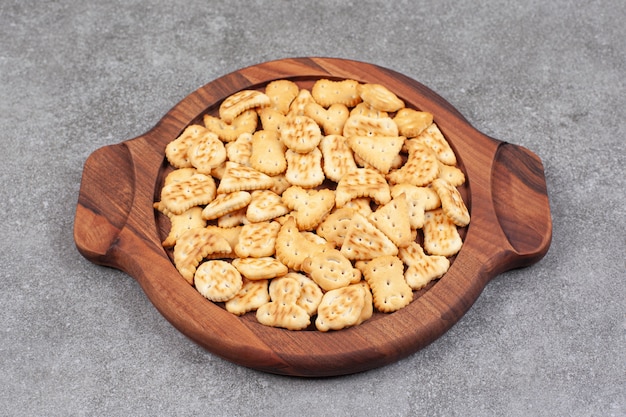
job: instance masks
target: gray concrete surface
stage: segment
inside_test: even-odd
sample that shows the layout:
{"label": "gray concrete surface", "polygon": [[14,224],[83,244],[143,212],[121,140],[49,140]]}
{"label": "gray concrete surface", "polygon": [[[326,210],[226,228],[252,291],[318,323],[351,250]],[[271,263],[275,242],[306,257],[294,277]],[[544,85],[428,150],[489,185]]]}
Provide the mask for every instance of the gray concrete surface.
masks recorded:
{"label": "gray concrete surface", "polygon": [[[4,0],[0,3],[0,142],[2,146],[0,201],[2,248],[0,256],[0,416],[300,415],[473,416],[626,416],[625,188],[626,88],[626,3],[620,0],[578,2],[490,0],[482,1],[228,1],[58,1]],[[392,365],[360,374],[328,379],[299,379],[264,374],[223,361],[189,341],[160,316],[133,279],[118,271],[90,264],[76,252],[72,236],[73,219],[83,162],[95,149],[138,136],[151,128],[169,109],[195,89],[232,70],[269,60],[297,56],[329,56],[361,60],[392,68],[422,82],[448,100],[482,132],[528,148],[540,156],[545,166],[554,222],[554,236],[549,254],[537,265],[503,274],[490,283],[465,317],[444,336],[425,349]]]}

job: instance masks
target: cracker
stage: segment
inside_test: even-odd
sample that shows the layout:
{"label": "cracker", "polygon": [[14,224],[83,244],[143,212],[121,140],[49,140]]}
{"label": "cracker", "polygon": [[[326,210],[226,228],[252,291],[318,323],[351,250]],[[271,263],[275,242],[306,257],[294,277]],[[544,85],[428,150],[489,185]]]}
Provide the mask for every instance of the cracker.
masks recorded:
{"label": "cracker", "polygon": [[334,182],[338,182],[346,174],[350,171],[357,168],[352,151],[347,142],[345,137],[338,135],[327,135],[320,140],[319,149],[321,150],[323,159],[323,171],[326,177]]}
{"label": "cracker", "polygon": [[195,228],[189,230],[181,235],[178,239],[174,248],[174,263],[179,272],[188,283],[193,284],[194,275],[197,267],[204,258],[210,254],[219,253],[227,253],[232,250],[227,240],[218,234],[211,231],[205,228]]}
{"label": "cracker", "polygon": [[239,292],[232,298],[225,302],[225,307],[227,311],[236,315],[240,316],[250,311],[253,311],[257,309],[262,305],[270,302],[270,298],[268,290],[269,280],[249,280],[243,277],[243,285]]}
{"label": "cracker", "polygon": [[396,95],[383,85],[372,83],[358,85],[357,89],[358,93],[362,100],[364,102],[368,103],[371,107],[388,112],[395,112],[404,107],[404,102],[396,96]]}
{"label": "cracker", "polygon": [[204,134],[206,130],[202,125],[192,124],[185,129],[177,138],[166,145],[165,152],[166,157],[169,163],[176,168],[182,168],[193,167],[188,156],[188,150],[196,138]]}
{"label": "cracker", "polygon": [[265,94],[269,97],[270,101],[269,108],[277,110],[282,114],[288,114],[290,104],[297,96],[300,90],[297,84],[291,80],[283,79],[279,79],[271,82],[265,87]]}
{"label": "cracker", "polygon": [[456,226],[448,216],[444,213],[442,209],[435,209],[425,213],[425,220],[423,228],[424,239],[423,246],[427,253],[434,255],[439,255],[449,257],[454,255],[459,252],[463,244],[463,242],[459,234]]}
{"label": "cracker", "polygon": [[197,173],[196,169],[192,167],[187,167],[183,168],[175,169],[167,174],[164,180],[163,187],[173,183],[184,181],[192,176]]}
{"label": "cracker", "polygon": [[284,275],[288,272],[288,268],[274,257],[260,257],[258,258],[237,258],[232,261],[233,266],[241,273],[241,275],[250,280],[267,279],[278,277]]}
{"label": "cracker", "polygon": [[330,330],[338,330],[354,326],[362,322],[362,314],[365,307],[366,296],[364,287],[360,285],[352,285],[341,288],[332,290],[325,293],[318,307],[318,314],[315,323],[316,327],[319,331],[326,332]]}
{"label": "cracker", "polygon": [[199,173],[210,175],[212,170],[225,162],[227,156],[224,144],[218,137],[216,134],[207,130],[205,134],[195,139],[188,150],[188,158],[194,168],[195,167]]}
{"label": "cracker", "polygon": [[230,228],[239,226],[248,222],[246,215],[247,208],[245,207],[240,209],[239,209],[221,216],[217,220],[217,226],[224,228]]}
{"label": "cracker", "polygon": [[215,183],[212,177],[197,173],[184,180],[167,185],[161,191],[161,202],[167,210],[174,214],[180,214],[192,207],[207,204],[215,198],[216,192],[216,188]]}
{"label": "cracker", "polygon": [[456,165],[457,162],[455,154],[451,147],[438,127],[436,123],[432,123],[418,136],[411,140],[416,143],[421,143],[430,147],[435,153],[438,160],[447,165]]}
{"label": "cracker", "polygon": [[363,197],[371,197],[378,204],[385,204],[391,200],[389,185],[380,172],[370,168],[357,168],[347,173],[340,180],[336,189],[336,203],[337,207],[342,207],[352,199]]}
{"label": "cracker", "polygon": [[252,134],[258,126],[258,114],[253,110],[247,110],[236,117],[230,124],[219,118],[208,114],[203,116],[203,122],[207,129],[217,134],[220,139],[225,142],[231,142],[236,140],[241,134],[246,133]]}
{"label": "cracker", "polygon": [[301,89],[296,97],[292,102],[290,106],[289,110],[287,114],[288,117],[306,115],[304,110],[307,104],[315,101],[309,90],[305,89]]}
{"label": "cracker", "polygon": [[347,106],[343,104],[334,104],[326,109],[317,103],[312,102],[305,105],[304,111],[305,115],[315,121],[322,129],[325,135],[337,134],[338,135],[342,134],[346,120],[348,119],[350,113]]}
{"label": "cracker", "polygon": [[226,98],[221,104],[219,108],[219,117],[228,124],[233,123],[234,119],[242,113],[247,110],[259,107],[265,107],[270,105],[270,98],[264,93],[254,90],[241,90]]}
{"label": "cracker", "polygon": [[267,326],[285,328],[289,330],[301,330],[306,328],[310,323],[310,317],[306,310],[297,304],[301,289],[300,284],[296,279],[290,278],[284,278],[279,280],[273,281],[270,289],[272,301],[261,306],[257,309],[256,316],[258,322]]}
{"label": "cracker", "polygon": [[302,115],[287,117],[279,126],[279,137],[286,147],[295,152],[302,153],[306,153],[310,152],[316,148],[321,140],[322,136],[320,127],[314,120],[309,117]]}
{"label": "cracker", "polygon": [[331,290],[347,286],[352,282],[356,273],[349,259],[344,256],[339,250],[334,249],[330,249],[323,252],[316,253],[312,256],[305,259],[302,265],[303,270],[325,291]]}
{"label": "cracker", "polygon": [[384,118],[389,116],[388,112],[382,111],[374,108],[367,103],[361,102],[352,108],[350,112],[350,116],[360,115],[372,118]]}
{"label": "cracker", "polygon": [[335,210],[330,214],[320,223],[316,229],[317,234],[325,239],[337,247],[341,247],[345,238],[347,231],[355,212],[352,208],[344,207]]}
{"label": "cracker", "polygon": [[288,149],[285,155],[287,162],[287,169],[285,173],[285,177],[290,184],[300,186],[304,188],[313,188],[318,186],[323,183],[325,177],[322,165],[322,153],[318,148],[314,148],[311,152],[305,153],[299,153]]}
{"label": "cracker", "polygon": [[444,164],[440,162],[439,165],[439,170],[438,177],[444,180],[450,184],[456,187],[460,186],[465,183],[465,176],[463,172],[458,168],[454,166]]}
{"label": "cracker", "polygon": [[227,158],[230,161],[238,163],[246,166],[250,166],[250,158],[252,151],[252,134],[247,132],[239,135],[235,141],[231,142],[227,142],[225,146]]}
{"label": "cracker", "polygon": [[391,193],[392,197],[396,197],[401,194],[404,193],[409,201],[414,200],[423,202],[424,210],[432,210],[440,207],[441,201],[435,190],[431,186],[424,187],[420,187],[409,184],[396,184],[391,187]]}
{"label": "cracker", "polygon": [[397,112],[393,119],[397,126],[401,135],[410,138],[416,137],[429,126],[433,123],[433,116],[430,112],[419,111],[409,108],[403,108]]}
{"label": "cracker", "polygon": [[328,189],[315,190],[311,189],[307,189],[297,186],[292,186],[283,192],[282,199],[286,206],[292,210],[296,210],[295,217],[299,230],[313,230],[332,209],[335,202],[335,195],[333,191]]}
{"label": "cracker", "polygon": [[282,225],[276,239],[275,255],[278,260],[292,269],[298,271],[302,271],[302,264],[306,258],[312,256],[316,253],[329,249],[324,245],[320,245],[310,241],[299,231],[294,216],[289,216]]}
{"label": "cracker", "polygon": [[202,228],[206,226],[206,222],[202,217],[202,207],[193,207],[178,215],[172,214],[169,217],[171,225],[168,235],[162,243],[163,247],[171,247],[175,245],[177,240],[182,234],[191,229],[198,228]]}
{"label": "cracker", "polygon": [[348,144],[353,151],[370,165],[378,170],[383,174],[387,174],[394,165],[394,161],[398,157],[404,142],[405,138],[400,136],[352,136],[348,138]]}
{"label": "cracker", "polygon": [[352,209],[366,217],[368,217],[372,212],[371,199],[368,197],[358,197],[360,198],[355,198],[347,202],[343,207]]}
{"label": "cracker", "polygon": [[256,258],[272,256],[275,252],[275,241],[281,226],[278,222],[259,222],[247,224],[242,227],[234,250],[237,256],[242,258],[251,257]]}
{"label": "cracker", "polygon": [[400,168],[389,173],[387,177],[390,181],[396,184],[403,183],[411,184],[417,186],[424,186],[428,184],[437,177],[439,171],[439,167],[436,155],[428,146],[421,144],[414,144],[409,150],[409,155],[405,164]]}
{"label": "cracker", "polygon": [[399,248],[409,245],[414,239],[411,230],[411,224],[409,218],[409,205],[404,193],[392,199],[389,203],[378,207],[376,211],[369,216],[368,220],[381,231]]}
{"label": "cracker", "polygon": [[342,104],[351,107],[361,102],[361,98],[358,93],[358,81],[346,79],[348,80],[333,81],[326,79],[319,79],[314,84],[311,90],[311,93],[316,102],[324,107],[328,107],[334,104]]}
{"label": "cracker", "polygon": [[232,250],[228,253],[219,253],[220,257],[225,258],[233,258],[236,256],[233,249],[237,244],[239,235],[241,231],[242,227],[241,225],[230,227],[222,227],[215,225],[207,225],[206,229],[213,233],[215,233],[224,238],[229,244]]}
{"label": "cracker", "polygon": [[278,278],[273,281],[289,278],[297,280],[300,286],[300,293],[296,302],[296,304],[305,309],[310,317],[316,314],[318,306],[323,296],[323,293],[320,287],[310,278],[300,273],[290,272],[282,277]]}
{"label": "cracker", "polygon": [[217,193],[224,194],[239,191],[249,191],[263,189],[267,189],[273,186],[274,183],[271,177],[250,167],[238,164],[234,162],[226,162],[226,168],[217,188]]}
{"label": "cracker", "polygon": [[374,305],[378,311],[387,313],[396,311],[408,305],[413,300],[413,293],[411,288],[406,282],[404,278],[404,266],[401,260],[396,256],[382,256],[374,259],[363,268],[363,274],[372,291]]}
{"label": "cracker", "polygon": [[383,232],[378,229],[363,216],[358,213],[355,213],[348,228],[343,242],[340,251],[345,257],[351,260],[370,260],[382,255],[397,255],[398,249],[395,245]]}
{"label": "cracker", "polygon": [[269,131],[261,130],[254,133],[252,140],[252,145],[250,159],[250,163],[251,167],[270,176],[274,176],[283,173],[287,167],[287,162],[285,156],[285,146],[278,136],[277,131]]}
{"label": "cracker", "polygon": [[343,136],[347,137],[356,136],[399,136],[399,130],[394,120],[388,117],[371,117],[360,115],[352,115],[346,121],[343,130]]}
{"label": "cracker", "polygon": [[286,116],[279,111],[275,109],[269,108],[263,108],[258,110],[258,114],[261,122],[262,129],[268,131],[279,131],[281,123],[285,120]]}
{"label": "cracker", "polygon": [[285,190],[291,186],[291,185],[287,180],[283,172],[280,174],[271,177],[274,182],[270,190],[279,195],[281,195]]}
{"label": "cracker", "polygon": [[404,263],[407,267],[405,274],[405,279],[408,285],[414,290],[419,290],[423,288],[430,282],[443,276],[448,270],[451,262],[444,256],[432,255],[428,256],[417,242],[412,242],[410,245],[400,248],[398,256]]}
{"label": "cracker", "polygon": [[222,216],[240,209],[247,206],[251,199],[250,193],[246,191],[234,191],[236,192],[225,194],[218,194],[215,199],[207,204],[202,211],[202,218],[206,220],[211,220],[216,219]]}
{"label": "cracker", "polygon": [[444,213],[452,220],[454,224],[460,227],[463,227],[468,225],[470,221],[470,214],[457,188],[446,181],[442,179],[435,179],[432,183],[432,187],[438,194],[441,200],[441,206]]}
{"label": "cracker", "polygon": [[209,260],[200,264],[195,273],[194,278],[194,284],[197,291],[209,300],[216,302],[221,302],[226,301],[232,298],[239,292],[243,285],[242,275],[228,262],[220,260]]}
{"label": "cracker", "polygon": [[245,213],[246,218],[251,222],[262,222],[270,220],[288,213],[290,210],[283,202],[280,196],[271,190],[257,190],[252,192],[250,202]]}

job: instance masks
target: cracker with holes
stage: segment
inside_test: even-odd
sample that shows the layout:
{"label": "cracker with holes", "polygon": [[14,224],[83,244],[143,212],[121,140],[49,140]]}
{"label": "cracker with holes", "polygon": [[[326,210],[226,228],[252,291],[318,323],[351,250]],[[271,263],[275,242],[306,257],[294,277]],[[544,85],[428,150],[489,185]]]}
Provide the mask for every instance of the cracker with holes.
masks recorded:
{"label": "cracker with holes", "polygon": [[271,81],[265,88],[265,94],[269,97],[270,101],[268,108],[275,110],[284,115],[288,113],[291,103],[298,95],[300,89],[296,83],[290,80],[282,79]]}
{"label": "cracker with holes", "polygon": [[421,246],[417,242],[413,242],[409,245],[399,249],[399,257],[407,267],[405,274],[405,279],[408,285],[414,290],[420,290],[433,280],[437,279],[444,275],[449,270],[450,262],[445,256],[433,255],[427,255]]}
{"label": "cracker with holes", "polygon": [[312,88],[311,93],[316,102],[325,107],[329,107],[334,104],[342,104],[351,107],[362,101],[358,91],[359,82],[352,80],[347,80],[333,81],[326,79],[320,79],[315,82]]}
{"label": "cracker with holes", "polygon": [[181,181],[172,183],[164,187],[161,191],[161,203],[166,210],[174,214],[180,214],[193,207],[207,204],[213,200],[216,195],[216,188],[215,183],[212,177],[197,173]]}
{"label": "cracker with holes", "polygon": [[409,217],[409,204],[404,193],[392,199],[389,203],[388,203],[377,208],[368,218],[372,224],[386,235],[398,248],[405,247],[415,240],[411,230],[411,225]]}
{"label": "cracker with holes", "polygon": [[202,208],[197,206],[191,208],[180,214],[171,214],[169,217],[171,224],[170,232],[167,237],[161,244],[165,247],[173,247],[180,236],[189,230],[197,228],[203,228],[206,226],[206,222],[202,216]]}
{"label": "cracker with holes", "polygon": [[305,259],[302,266],[303,270],[325,291],[348,286],[351,282],[360,280],[360,273],[358,279],[354,279],[357,273],[352,264],[341,252],[335,249],[330,249],[323,252],[316,253],[312,256]]}
{"label": "cracker with holes", "polygon": [[432,124],[433,120],[433,116],[430,112],[419,111],[409,108],[403,108],[397,112],[393,119],[397,126],[401,135],[410,138],[416,137]]}
{"label": "cracker with holes", "polygon": [[219,115],[222,120],[228,124],[234,123],[235,118],[247,110],[269,106],[271,102],[269,97],[264,93],[254,90],[242,90],[226,98],[221,104],[219,108]]}
{"label": "cracker with holes", "polygon": [[283,202],[281,196],[270,190],[256,190],[251,193],[251,199],[249,204],[245,211],[245,216],[248,221],[253,222],[261,222],[271,220],[289,213],[289,209]]}
{"label": "cracker with holes", "polygon": [[284,172],[287,167],[287,161],[285,157],[285,152],[286,148],[282,141],[280,140],[276,131],[271,131],[261,130],[254,133],[252,140],[251,155],[249,160],[251,167],[270,176],[278,175]]}
{"label": "cracker with holes", "polygon": [[413,293],[411,288],[406,282],[404,278],[404,266],[401,260],[396,256],[386,255],[374,259],[363,268],[363,273],[364,277],[371,289],[373,296],[374,305],[378,311],[387,313],[396,311],[408,305],[413,300]]}
{"label": "cracker with holes", "polygon": [[314,120],[321,128],[325,136],[334,134],[339,135],[343,133],[344,125],[349,116],[349,112],[348,107],[343,104],[334,104],[326,109],[317,103],[313,102],[305,104],[304,110],[305,115]]}
{"label": "cracker with holes", "polygon": [[241,288],[235,296],[225,302],[225,306],[226,310],[233,314],[240,316],[246,313],[257,309],[264,304],[270,302],[270,298],[268,290],[269,280],[250,280],[243,278],[243,283]]}
{"label": "cracker with holes", "polygon": [[272,187],[274,183],[271,177],[261,172],[249,167],[232,162],[227,162],[225,170],[216,192],[220,194],[230,193],[238,191],[247,191],[264,189],[268,189]]}
{"label": "cracker with holes", "polygon": [[226,143],[234,141],[242,134],[247,133],[251,134],[256,130],[258,123],[258,116],[256,110],[247,110],[237,116],[232,122],[228,123],[221,118],[209,115],[205,115],[203,118],[203,122],[206,128],[218,135],[219,138]]}
{"label": "cracker with holes", "polygon": [[317,190],[311,189],[307,189],[297,186],[293,186],[285,190],[282,196],[282,200],[288,208],[295,211],[296,224],[300,230],[312,230],[316,228],[323,219],[333,209],[335,202],[335,194],[332,190],[326,189]]}
{"label": "cracker with holes", "polygon": [[352,285],[332,290],[325,293],[319,305],[317,317],[315,323],[316,327],[319,331],[326,332],[330,330],[339,330],[357,325],[361,323],[366,300],[365,288],[360,285]]}
{"label": "cracker with holes", "polygon": [[343,130],[343,136],[347,137],[356,136],[399,136],[399,130],[393,119],[386,117],[371,117],[360,115],[352,115],[346,121]]}
{"label": "cracker with holes", "polygon": [[247,206],[251,199],[250,193],[246,191],[237,191],[230,193],[217,195],[215,199],[208,203],[201,211],[203,220],[213,220],[225,215],[236,211]]}
{"label": "cracker with holes", "polygon": [[323,137],[319,145],[319,149],[321,150],[323,159],[323,171],[326,177],[335,182],[339,182],[348,172],[357,168],[353,153],[345,137],[340,135],[328,135]]}
{"label": "cracker with holes", "polygon": [[198,266],[202,260],[211,254],[220,253],[229,253],[231,250],[230,244],[220,235],[204,228],[191,229],[181,235],[178,239],[174,248],[174,263],[176,268],[189,284],[193,284],[194,275]]}
{"label": "cracker with holes", "polygon": [[371,197],[378,204],[385,204],[391,200],[389,185],[381,173],[371,168],[358,168],[349,172],[341,178],[337,186],[335,199],[337,207],[342,207],[355,198],[366,197]]}
{"label": "cracker with holes", "polygon": [[288,268],[276,259],[272,257],[261,257],[257,258],[237,258],[232,261],[232,265],[241,273],[241,275],[250,280],[268,279],[278,277],[284,275],[288,272]]}
{"label": "cracker with holes", "polygon": [[257,308],[256,317],[259,323],[269,326],[283,328],[290,330],[302,330],[309,326],[310,322],[310,317],[307,311],[296,303],[301,293],[300,283],[296,279],[290,278],[285,278],[277,280],[273,280],[269,288],[271,301]]}
{"label": "cracker with holes", "polygon": [[343,242],[340,251],[344,256],[351,260],[370,260],[383,255],[397,255],[398,249],[396,245],[381,231],[363,216],[359,213],[355,213],[349,225]]}
{"label": "cracker with holes", "polygon": [[279,135],[281,140],[285,146],[294,152],[301,153],[306,153],[310,152],[316,148],[321,140],[322,136],[320,127],[312,118],[302,115],[300,116],[288,117],[279,125]]}
{"label": "cracker with holes", "polygon": [[243,280],[241,274],[228,262],[221,260],[210,260],[200,264],[194,275],[194,283],[196,290],[206,298],[215,302],[221,302],[226,301],[234,297],[240,290],[243,284]]}
{"label": "cracker with holes", "polygon": [[444,212],[441,208],[426,212],[424,226],[423,225],[424,240],[423,247],[430,255],[439,255],[449,257],[458,253],[462,246],[463,242],[459,234],[457,227],[454,223]]}
{"label": "cracker with holes", "polygon": [[435,179],[432,183],[432,187],[440,197],[442,210],[452,221],[456,225],[460,227],[468,226],[470,219],[469,212],[457,188],[443,179]]}
{"label": "cracker with holes", "polygon": [[387,174],[394,165],[396,159],[399,155],[404,142],[405,138],[400,136],[350,136],[348,139],[348,144],[353,151],[368,164],[384,174]]}
{"label": "cracker with holes", "polygon": [[300,186],[304,188],[313,188],[322,184],[325,178],[324,172],[322,166],[322,152],[316,147],[311,152],[305,153],[294,152],[290,149],[286,151],[287,169],[285,173],[285,177],[290,184]]}
{"label": "cracker with holes", "polygon": [[405,183],[417,186],[426,186],[438,176],[439,166],[437,158],[433,150],[424,144],[417,143],[409,148],[409,154],[406,163],[400,168],[389,173],[387,177],[389,181],[395,184]]}
{"label": "cracker with holes", "polygon": [[276,222],[259,222],[244,225],[241,229],[236,246],[234,248],[236,255],[241,258],[251,257],[255,258],[272,256],[275,252],[275,240],[281,225]]}

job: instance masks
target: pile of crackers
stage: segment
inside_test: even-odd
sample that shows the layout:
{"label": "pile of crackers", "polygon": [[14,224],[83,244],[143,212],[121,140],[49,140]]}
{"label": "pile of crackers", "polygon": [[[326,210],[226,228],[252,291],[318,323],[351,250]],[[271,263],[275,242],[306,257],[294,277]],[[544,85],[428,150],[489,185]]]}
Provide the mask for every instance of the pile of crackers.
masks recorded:
{"label": "pile of crackers", "polygon": [[204,114],[203,123],[190,125],[165,148],[166,157],[173,170],[166,176],[160,197],[153,207],[168,217],[172,226],[162,245],[173,252],[173,262],[183,278],[203,296],[239,316],[253,311],[258,321],[265,325],[293,330],[306,329],[313,324],[318,331],[340,330],[367,321],[375,312],[392,313],[411,303],[414,292],[446,274],[452,258],[464,244],[458,229],[468,225],[471,217],[458,189],[466,180],[458,166],[455,154],[430,113],[406,107],[402,99],[383,85],[352,80],[316,80],[310,91],[285,78],[270,82],[263,90],[243,90],[228,97],[220,104],[218,116]]}

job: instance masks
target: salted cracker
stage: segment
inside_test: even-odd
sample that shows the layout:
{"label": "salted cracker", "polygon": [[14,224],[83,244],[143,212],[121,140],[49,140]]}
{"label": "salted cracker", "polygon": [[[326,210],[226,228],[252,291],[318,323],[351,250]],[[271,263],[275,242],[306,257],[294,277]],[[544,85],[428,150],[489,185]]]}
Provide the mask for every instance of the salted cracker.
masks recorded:
{"label": "salted cracker", "polygon": [[359,213],[355,213],[348,228],[343,242],[340,251],[345,257],[351,260],[370,260],[383,255],[397,255],[398,249],[396,245],[381,231],[363,216]]}
{"label": "salted cracker", "polygon": [[343,255],[338,249],[330,249],[325,251],[317,253],[312,256],[305,259],[302,265],[303,270],[325,291],[331,290],[347,286],[354,280],[357,273],[350,260]]}
{"label": "salted cracker", "polygon": [[213,178],[203,174],[197,173],[184,180],[170,184],[162,188],[161,193],[161,202],[167,210],[174,214],[180,214],[192,207],[208,204],[216,195],[216,187]]}
{"label": "salted cracker", "polygon": [[271,301],[257,308],[256,317],[259,323],[273,327],[285,328],[289,330],[302,330],[309,326],[310,322],[310,317],[307,311],[302,307],[297,304],[301,289],[298,280],[291,278],[285,278],[276,281],[271,289]]}
{"label": "salted cracker", "polygon": [[345,174],[340,180],[336,188],[336,203],[337,207],[342,207],[352,199],[363,197],[371,197],[378,204],[385,204],[391,200],[389,185],[381,173],[371,168],[357,168]]}
{"label": "salted cracker", "polygon": [[208,203],[202,210],[202,218],[206,220],[212,220],[245,207],[249,204],[251,197],[250,193],[246,191],[235,191],[235,192],[224,194],[218,194],[215,199]]}
{"label": "salted cracker", "polygon": [[197,206],[191,208],[180,214],[171,214],[169,217],[171,225],[168,235],[162,243],[163,247],[171,247],[175,245],[178,238],[184,233],[191,229],[198,228],[202,228],[206,226],[206,222],[202,217],[202,208]]}
{"label": "salted cracker", "polygon": [[191,161],[189,160],[188,151],[189,147],[194,143],[195,139],[206,133],[206,128],[200,125],[192,124],[186,128],[177,138],[166,145],[165,154],[168,161],[174,168],[181,168],[192,167]]}
{"label": "salted cracker", "polygon": [[273,281],[288,278],[297,280],[300,286],[300,294],[297,299],[296,304],[305,309],[310,316],[315,315],[320,302],[323,296],[322,289],[309,277],[303,274],[295,272],[290,272],[282,277],[274,279]]}
{"label": "salted cracker", "polygon": [[174,263],[176,268],[188,283],[193,284],[194,275],[197,267],[206,256],[216,253],[228,253],[232,250],[227,240],[218,234],[211,231],[205,228],[195,228],[189,230],[181,235],[178,239],[174,248]]}
{"label": "salted cracker", "polygon": [[322,152],[316,147],[311,152],[305,153],[296,152],[288,149],[285,154],[287,162],[287,169],[285,173],[285,177],[290,184],[300,186],[304,188],[313,188],[322,184],[325,178],[324,172],[322,166]]}
{"label": "salted cracker", "polygon": [[335,182],[339,182],[342,177],[350,171],[357,168],[353,153],[345,137],[340,135],[327,135],[322,138],[319,145],[323,159],[323,163],[322,167],[324,173],[327,178]]}
{"label": "salted cracker", "polygon": [[352,208],[346,207],[336,209],[332,212],[320,223],[316,229],[317,235],[321,236],[336,247],[341,247],[345,238],[347,231],[355,212]]}
{"label": "salted cracker", "polygon": [[199,265],[194,276],[194,285],[197,291],[207,299],[214,302],[223,302],[232,298],[239,292],[243,285],[243,280],[241,274],[228,262],[221,260],[208,260]]}
{"label": "salted cracker", "polygon": [[291,80],[283,79],[279,79],[270,82],[265,89],[265,94],[269,97],[270,101],[269,108],[279,111],[282,114],[287,114],[291,103],[297,96],[300,90],[297,84]]}
{"label": "salted cracker", "polygon": [[313,230],[333,208],[335,203],[335,193],[329,189],[322,189],[318,190],[312,189],[305,189],[299,186],[292,186],[283,192],[282,199],[285,205],[292,210],[295,210],[295,217],[299,230]]}
{"label": "salted cracker", "polygon": [[224,173],[217,189],[218,194],[231,193],[237,191],[248,191],[271,188],[273,185],[273,181],[271,177],[250,167],[228,161],[226,165]]}
{"label": "salted cracker", "polygon": [[241,274],[241,275],[250,280],[269,279],[284,275],[288,272],[288,268],[274,257],[268,257],[251,258],[239,258],[233,259],[232,264]]}
{"label": "salted cracker", "polygon": [[318,313],[315,323],[316,327],[319,331],[326,332],[332,330],[338,330],[357,325],[361,323],[366,300],[365,288],[360,285],[352,285],[332,290],[325,293],[318,307]]}
{"label": "salted cracker", "polygon": [[399,155],[403,145],[405,138],[401,136],[349,136],[348,143],[355,155],[357,155],[370,165],[382,173],[387,174],[394,165],[394,163]]}
{"label": "salted cracker", "polygon": [[401,194],[393,199],[388,203],[377,208],[367,219],[381,231],[399,248],[409,245],[414,239],[411,229],[411,225],[409,217],[409,206],[405,194]]}
{"label": "salted cracker", "polygon": [[236,255],[241,258],[253,257],[254,258],[273,256],[275,252],[275,245],[276,237],[281,227],[280,223],[265,221],[264,222],[252,223],[243,225],[240,232],[236,246],[234,248]]}
{"label": "salted cracker", "polygon": [[408,159],[402,167],[389,173],[387,177],[393,184],[405,183],[417,186],[424,186],[429,184],[434,179],[438,177],[439,167],[438,161],[434,151],[427,146],[422,144],[414,144],[409,150]]}
{"label": "salted cracker", "polygon": [[456,165],[457,162],[455,154],[453,150],[447,141],[436,123],[432,123],[423,131],[416,138],[412,139],[412,142],[424,144],[431,148],[435,153],[438,160],[447,165]]}
{"label": "salted cracker", "polygon": [[247,132],[239,135],[235,141],[226,143],[225,148],[228,161],[236,162],[242,165],[250,166],[250,158],[252,151],[252,134]]}
{"label": "salted cracker", "polygon": [[382,85],[374,83],[358,84],[357,91],[363,102],[368,103],[371,107],[388,112],[396,112],[404,107],[404,102],[400,99],[391,91],[386,87]]}
{"label": "salted cracker", "polygon": [[324,135],[338,134],[342,134],[346,120],[348,119],[350,113],[348,107],[343,104],[334,104],[326,109],[317,103],[312,102],[305,105],[304,112],[306,116],[314,120],[322,129]]}
{"label": "salted cracker", "polygon": [[253,311],[257,309],[262,305],[271,301],[268,290],[269,280],[250,280],[243,278],[243,285],[239,292],[232,298],[225,302],[224,307],[231,313],[240,316],[250,311]]}
{"label": "salted cracker", "polygon": [[406,282],[404,278],[404,266],[401,260],[396,256],[385,255],[376,258],[363,267],[363,274],[372,291],[374,305],[377,310],[385,313],[394,312],[408,305],[413,300],[413,293],[411,288]]}
{"label": "salted cracker", "polygon": [[453,222],[444,212],[441,208],[425,212],[425,220],[423,228],[424,239],[423,246],[426,252],[432,255],[439,255],[447,257],[453,256],[459,252],[463,244],[463,242],[458,232],[457,226]]}
{"label": "salted cracker", "polygon": [[345,123],[343,129],[343,136],[347,137],[356,136],[399,136],[399,130],[393,119],[389,117],[371,117],[360,115],[353,115],[348,118]]}
{"label": "salted cracker", "polygon": [[464,202],[461,195],[456,187],[444,180],[437,178],[432,183],[432,187],[438,194],[441,200],[441,206],[443,211],[452,221],[456,226],[463,227],[468,225],[470,221],[470,216],[469,211]]}
{"label": "salted cracker", "polygon": [[325,107],[329,107],[334,104],[342,104],[351,107],[361,102],[361,98],[358,93],[358,89],[359,83],[355,80],[345,79],[347,80],[334,81],[326,79],[319,79],[314,84],[311,90],[311,93],[316,102]]}
{"label": "salted cracker", "polygon": [[287,117],[279,126],[279,137],[286,147],[295,152],[300,153],[306,153],[310,152],[317,147],[322,137],[320,126],[312,119],[304,115],[297,115],[299,116]]}
{"label": "salted cracker", "polygon": [[398,256],[407,267],[404,275],[407,283],[413,290],[419,290],[423,288],[430,282],[443,276],[449,270],[450,262],[445,256],[433,255],[427,255],[418,242],[412,242],[410,245],[400,248]]}
{"label": "salted cracker", "polygon": [[246,133],[252,134],[256,130],[258,123],[258,116],[255,110],[246,110],[235,118],[230,124],[220,118],[208,114],[203,116],[203,122],[206,128],[218,135],[221,140],[225,142],[231,142],[236,140],[241,134]]}
{"label": "salted cracker", "polygon": [[256,190],[251,193],[251,200],[245,212],[245,217],[251,222],[264,222],[281,216],[287,214],[290,210],[283,202],[281,196],[270,190]]}
{"label": "salted cracker", "polygon": [[274,176],[283,173],[287,167],[287,161],[285,157],[285,152],[286,148],[284,144],[280,139],[276,131],[259,130],[255,132],[252,139],[251,148],[250,163],[251,167],[270,176]]}
{"label": "salted cracker", "polygon": [[188,158],[193,167],[195,167],[199,173],[210,175],[213,169],[224,163],[227,157],[226,149],[223,143],[216,134],[207,130],[205,134],[197,138],[195,138],[188,150]]}
{"label": "salted cracker", "polygon": [[403,108],[397,112],[393,119],[397,126],[401,135],[410,138],[416,137],[433,123],[433,117],[432,113],[417,110],[409,108]]}
{"label": "salted cracker", "polygon": [[228,124],[231,124],[237,116],[247,110],[262,107],[270,106],[270,98],[265,94],[259,91],[253,90],[241,90],[228,97],[220,104],[219,113],[220,118]]}

